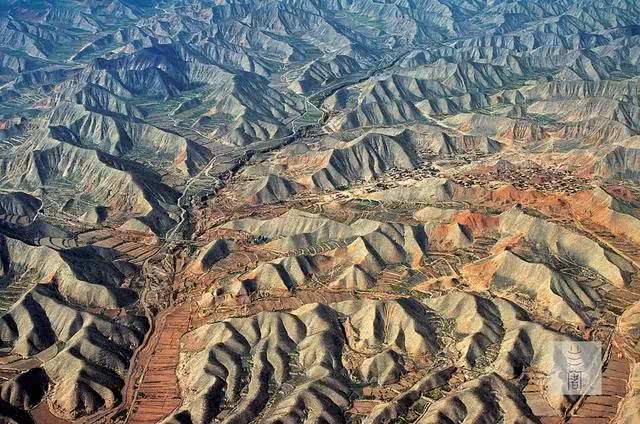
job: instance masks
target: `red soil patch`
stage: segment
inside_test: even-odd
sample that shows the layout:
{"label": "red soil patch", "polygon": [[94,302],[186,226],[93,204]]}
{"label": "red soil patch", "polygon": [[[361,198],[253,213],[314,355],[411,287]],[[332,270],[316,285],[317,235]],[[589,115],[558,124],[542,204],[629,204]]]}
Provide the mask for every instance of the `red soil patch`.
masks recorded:
{"label": "red soil patch", "polygon": [[462,271],[463,275],[472,288],[479,290],[486,290],[488,289],[493,276],[496,271],[496,263],[492,260],[486,260],[478,263],[474,263],[464,266]]}
{"label": "red soil patch", "polygon": [[473,233],[474,237],[479,237],[498,227],[499,223],[499,216],[486,215],[466,210],[454,216],[454,222],[465,226]]}
{"label": "red soil patch", "polygon": [[638,200],[635,194],[626,187],[622,185],[611,185],[606,187],[606,191],[614,197],[627,201],[634,201]]}
{"label": "red soil patch", "polygon": [[180,344],[180,339],[189,329],[191,311],[189,303],[183,303],[163,318],[163,322],[159,322],[155,333],[157,338],[149,342],[155,345],[147,361],[147,367],[138,389],[131,408],[133,412],[128,423],[143,423],[147,424],[156,423],[172,413],[182,402],[179,390],[179,386],[176,374],[176,368],[179,362]]}

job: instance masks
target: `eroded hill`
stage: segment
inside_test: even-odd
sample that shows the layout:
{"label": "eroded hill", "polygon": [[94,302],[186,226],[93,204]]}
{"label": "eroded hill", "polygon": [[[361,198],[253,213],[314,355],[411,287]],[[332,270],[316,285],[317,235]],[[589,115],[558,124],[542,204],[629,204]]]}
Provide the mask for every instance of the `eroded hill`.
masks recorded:
{"label": "eroded hill", "polygon": [[[637,423],[640,344],[640,9],[634,0],[423,0],[401,1],[353,0],[56,0],[32,1],[10,0],[0,5],[0,422],[13,423],[382,423]],[[552,348],[556,342],[598,341],[603,352],[601,395],[559,395],[548,386],[557,364]]]}

